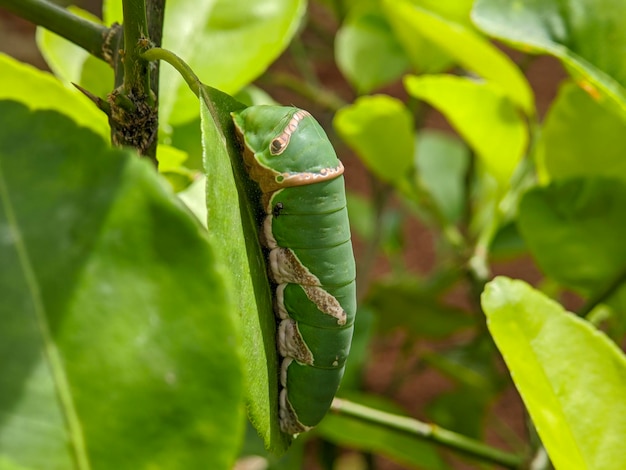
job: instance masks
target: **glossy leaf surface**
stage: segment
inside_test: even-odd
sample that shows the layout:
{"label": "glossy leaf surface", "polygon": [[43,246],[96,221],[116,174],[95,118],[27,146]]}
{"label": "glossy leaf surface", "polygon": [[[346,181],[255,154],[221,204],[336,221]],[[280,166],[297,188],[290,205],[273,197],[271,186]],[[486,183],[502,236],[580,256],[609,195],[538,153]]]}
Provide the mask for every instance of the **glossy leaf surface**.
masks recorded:
{"label": "glossy leaf surface", "polygon": [[623,451],[623,441],[626,434],[626,403],[623,398],[626,387],[626,357],[607,337],[587,322],[567,312],[558,304],[523,282],[499,277],[487,285],[482,297],[482,305],[487,317],[489,330],[502,354],[533,421],[555,467],[565,469],[618,469],[626,467],[626,455]]}
{"label": "glossy leaf surface", "polygon": [[0,452],[9,464],[35,469],[181,468],[231,468],[243,433],[243,387],[240,342],[232,295],[220,256],[200,226],[174,196],[150,164],[125,151],[111,149],[100,137],[55,111],[31,111],[17,102],[1,101],[0,106],[0,246],[0,290],[3,300],[0,304],[2,374],[0,378]]}

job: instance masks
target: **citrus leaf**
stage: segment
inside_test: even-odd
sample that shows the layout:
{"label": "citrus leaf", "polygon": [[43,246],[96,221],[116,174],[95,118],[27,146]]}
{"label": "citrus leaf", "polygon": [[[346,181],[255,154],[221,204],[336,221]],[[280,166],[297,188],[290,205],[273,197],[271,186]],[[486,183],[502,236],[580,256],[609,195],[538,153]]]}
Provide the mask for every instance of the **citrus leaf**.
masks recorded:
{"label": "citrus leaf", "polygon": [[626,403],[623,398],[626,387],[626,357],[604,334],[585,321],[567,312],[559,305],[524,282],[498,277],[487,285],[482,297],[482,305],[486,315],[489,329],[511,373],[512,378],[526,406],[554,466],[559,469],[620,469],[626,467],[626,455],[623,451],[623,444],[626,433]]}
{"label": "citrus leaf", "polygon": [[376,8],[355,8],[348,16],[337,33],[335,44],[335,55],[338,66],[342,73],[359,93],[367,93],[400,77],[402,73],[408,69],[410,64],[401,46],[396,39],[384,15]]}
{"label": "citrus leaf", "polygon": [[619,180],[598,177],[557,181],[546,187],[535,187],[524,194],[519,206],[518,227],[528,247],[539,265],[547,275],[565,285],[588,293],[602,290],[619,278],[626,267],[626,247],[622,241],[626,234],[626,214],[623,209],[626,202],[626,184]]}
{"label": "citrus leaf", "polygon": [[616,177],[626,181],[626,161],[623,157],[626,153],[626,142],[622,137],[626,131],[626,118],[603,106],[582,89],[570,82],[562,86],[545,119],[537,151],[537,158],[545,180],[592,176]]}
{"label": "citrus leaf", "polygon": [[33,468],[93,469],[130,468],[232,468],[243,434],[243,388],[241,348],[232,291],[221,258],[201,227],[157,175],[152,165],[127,151],[111,149],[102,138],[55,111],[32,111],[17,102],[1,101],[0,106],[0,268],[0,352],[2,371],[0,378],[0,454],[18,465]]}
{"label": "citrus leaf", "polygon": [[576,80],[596,99],[626,116],[626,65],[621,58],[626,42],[626,2],[610,0],[532,0],[521,2],[512,2],[508,0],[477,0],[473,7],[472,17],[477,26],[484,32],[525,52],[550,54],[560,59]]}
{"label": "citrus leaf", "polygon": [[414,42],[416,38],[424,37],[450,56],[457,63],[468,70],[474,72],[500,88],[509,100],[531,117],[535,113],[532,89],[519,69],[506,55],[487,40],[466,26],[446,19],[414,4],[409,0],[384,0],[383,4],[394,27],[401,27],[406,30],[405,41]]}
{"label": "citrus leaf", "polygon": [[0,53],[0,68],[2,72],[0,76],[0,100],[18,100],[32,109],[42,109],[55,110],[69,116],[80,125],[87,127],[101,135],[108,138],[110,134],[110,130],[106,115],[102,112],[87,98],[76,90],[72,91],[63,85],[49,73],[43,72],[29,65],[24,64],[6,55]]}
{"label": "citrus leaf", "polygon": [[357,154],[368,168],[381,179],[402,190],[410,191],[407,178],[413,167],[414,140],[413,119],[409,111],[401,101],[386,95],[373,95],[359,98],[354,103],[339,110],[336,115],[333,124],[338,134]]}
{"label": "citrus leaf", "polygon": [[528,133],[525,123],[507,96],[497,87],[487,83],[449,75],[405,76],[405,86],[410,95],[425,101],[439,110],[465,139],[481,159],[486,169],[505,188],[525,152],[528,140]]}
{"label": "citrus leaf", "polygon": [[280,431],[278,419],[278,360],[275,338],[275,320],[264,259],[257,233],[256,217],[258,190],[255,184],[248,179],[237,142],[230,112],[242,109],[243,105],[227,95],[204,85],[200,93],[205,172],[207,179],[208,230],[217,247],[224,256],[234,279],[239,311],[244,333],[244,355],[247,359],[245,373],[248,416],[263,439],[267,448],[277,455],[284,453],[291,441],[290,437]]}

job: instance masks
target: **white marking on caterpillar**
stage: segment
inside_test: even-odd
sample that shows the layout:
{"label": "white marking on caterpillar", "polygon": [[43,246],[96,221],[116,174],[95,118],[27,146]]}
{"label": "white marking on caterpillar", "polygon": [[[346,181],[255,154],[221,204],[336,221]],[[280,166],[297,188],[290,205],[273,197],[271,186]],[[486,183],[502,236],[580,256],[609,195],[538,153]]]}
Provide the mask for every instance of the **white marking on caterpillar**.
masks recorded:
{"label": "white marking on caterpillar", "polygon": [[340,162],[336,168],[324,168],[320,170],[320,172],[315,173],[311,172],[289,173],[283,173],[276,176],[275,180],[277,184],[275,189],[286,187],[290,187],[299,186],[317,183],[339,177],[344,173],[344,165]]}
{"label": "white marking on caterpillar", "polygon": [[290,318],[289,314],[284,305],[284,291],[287,284],[279,284],[276,289],[275,294],[275,311],[279,318],[283,320]]}
{"label": "white marking on caterpillar", "polygon": [[281,365],[280,378],[280,383],[283,388],[286,388],[287,384],[287,370],[290,364],[293,360],[292,358],[284,358]]}
{"label": "white marking on caterpillar", "polygon": [[306,426],[299,422],[297,415],[287,397],[287,388],[283,388],[280,393],[279,398],[279,419],[281,430],[285,433],[294,435],[311,430],[313,426]]}
{"label": "white marking on caterpillar", "polygon": [[298,329],[297,322],[292,319],[285,319],[279,324],[278,331],[277,340],[280,356],[292,358],[302,364],[313,365],[314,363],[314,358],[312,353],[304,341]]}
{"label": "white marking on caterpillar", "polygon": [[269,214],[271,215],[266,216],[263,222],[262,228],[260,232],[261,244],[266,247],[270,249],[274,249],[278,247],[278,245],[272,231],[273,215]]}
{"label": "white marking on caterpillar", "polygon": [[269,253],[269,259],[270,271],[274,281],[278,284],[287,283],[303,284],[310,286],[321,286],[320,280],[307,269],[300,261],[291,249],[280,247],[272,249]]}
{"label": "white marking on caterpillar", "polygon": [[307,111],[299,110],[294,113],[292,117],[285,127],[282,133],[271,141],[269,146],[270,154],[275,156],[283,153],[288,146],[292,135],[297,129],[299,123],[306,117],[311,115]]}

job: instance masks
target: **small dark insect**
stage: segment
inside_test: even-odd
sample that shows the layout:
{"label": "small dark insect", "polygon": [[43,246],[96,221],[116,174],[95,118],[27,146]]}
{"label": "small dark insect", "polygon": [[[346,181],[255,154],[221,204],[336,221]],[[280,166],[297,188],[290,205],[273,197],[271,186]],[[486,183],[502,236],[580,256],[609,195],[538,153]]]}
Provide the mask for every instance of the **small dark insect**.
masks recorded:
{"label": "small dark insect", "polygon": [[275,204],[272,211],[272,215],[275,217],[278,217],[283,209],[283,207],[284,207],[282,202],[279,202]]}

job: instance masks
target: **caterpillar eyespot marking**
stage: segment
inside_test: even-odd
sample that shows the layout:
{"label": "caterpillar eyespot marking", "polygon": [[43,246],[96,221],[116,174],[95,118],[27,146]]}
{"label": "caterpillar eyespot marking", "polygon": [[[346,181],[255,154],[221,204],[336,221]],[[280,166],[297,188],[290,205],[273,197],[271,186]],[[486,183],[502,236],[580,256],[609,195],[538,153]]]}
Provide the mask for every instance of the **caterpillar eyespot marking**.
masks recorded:
{"label": "caterpillar eyespot marking", "polygon": [[277,344],[281,357],[279,407],[279,420],[282,431],[294,435],[310,430],[324,417],[340,384],[350,347],[356,310],[355,265],[351,242],[343,176],[344,168],[320,125],[308,112],[293,107],[253,106],[231,114],[243,148],[243,157],[250,176],[261,188],[265,216],[261,230],[261,241],[269,251],[268,261],[271,278],[275,285],[274,300],[275,312],[279,322]]}

